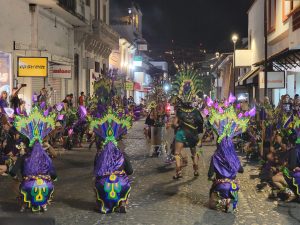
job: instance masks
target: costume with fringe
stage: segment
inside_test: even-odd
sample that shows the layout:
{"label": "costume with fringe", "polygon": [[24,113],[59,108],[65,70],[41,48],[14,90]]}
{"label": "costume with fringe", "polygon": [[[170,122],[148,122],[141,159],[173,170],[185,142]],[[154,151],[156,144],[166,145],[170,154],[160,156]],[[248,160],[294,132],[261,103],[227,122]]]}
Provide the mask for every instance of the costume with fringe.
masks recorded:
{"label": "costume with fringe", "polygon": [[184,143],[184,146],[187,147],[194,148],[197,144],[199,140],[198,138],[198,134],[203,132],[203,119],[198,109],[192,106],[192,102],[197,95],[200,94],[201,84],[201,80],[197,78],[198,74],[193,68],[187,67],[182,67],[180,71],[176,76],[176,80],[173,84],[173,91],[179,99],[179,103],[177,106],[177,110],[176,115],[179,121],[179,127],[176,132],[175,138],[177,142]]}
{"label": "costume with fringe", "polygon": [[128,177],[125,170],[125,158],[123,153],[118,149],[118,140],[127,133],[127,130],[132,126],[131,118],[124,114],[113,112],[111,108],[108,108],[108,112],[98,119],[93,119],[90,124],[90,127],[102,141],[102,149],[96,154],[94,168],[96,198],[99,210],[102,213],[108,213],[115,212],[119,207],[122,202],[126,202],[129,196],[131,188]]}
{"label": "costume with fringe", "polygon": [[55,114],[44,116],[44,112],[40,111],[36,106],[31,112],[29,116],[16,116],[14,124],[18,131],[29,139],[29,148],[32,150],[24,156],[23,165],[21,171],[23,178],[22,182],[20,186],[20,191],[23,203],[34,212],[43,210],[51,199],[54,190],[54,186],[51,180],[56,178],[56,176],[52,161],[45,151],[42,146],[43,139],[55,128]]}
{"label": "costume with fringe", "polygon": [[256,110],[254,108],[244,113],[240,112],[232,105],[236,99],[233,95],[230,95],[229,99],[222,105],[215,103],[209,98],[207,100],[208,109],[205,110],[205,114],[209,114],[209,121],[218,137],[217,142],[217,149],[211,159],[210,168],[208,174],[209,178],[212,179],[213,175],[216,174],[213,184],[210,191],[211,200],[213,195],[218,197],[214,201],[214,206],[210,205],[211,207],[227,211],[231,206],[234,211],[236,209],[238,202],[238,197],[239,185],[236,179],[237,173],[243,171],[241,164],[236,153],[232,138],[246,131],[250,118],[255,116]]}

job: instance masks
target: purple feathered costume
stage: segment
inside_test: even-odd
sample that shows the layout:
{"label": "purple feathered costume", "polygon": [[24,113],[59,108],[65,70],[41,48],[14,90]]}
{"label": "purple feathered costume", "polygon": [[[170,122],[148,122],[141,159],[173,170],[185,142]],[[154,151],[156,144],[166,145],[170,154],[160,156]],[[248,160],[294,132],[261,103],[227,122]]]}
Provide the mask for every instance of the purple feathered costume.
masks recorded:
{"label": "purple feathered costume", "polygon": [[[212,157],[208,174],[208,178],[213,178],[214,174],[216,175],[210,191],[210,198],[211,196],[210,205],[211,207],[227,211],[230,209],[234,209],[237,207],[239,186],[237,181],[235,180],[237,173],[243,171],[241,164],[236,153],[234,145],[232,140],[234,136],[246,131],[247,125],[249,118],[255,116],[255,107],[248,112],[242,113],[231,104],[237,99],[230,93],[229,99],[225,101],[223,106],[213,102],[210,98],[207,99],[207,103],[210,114],[209,121],[213,127],[218,136],[217,145],[217,149]],[[213,198],[213,193],[218,199]]]}
{"label": "purple feathered costume", "polygon": [[32,150],[24,156],[21,171],[23,178],[23,180],[20,186],[20,191],[23,203],[34,212],[38,212],[46,209],[46,207],[54,191],[54,186],[51,179],[56,179],[56,176],[52,161],[45,151],[42,146],[42,141],[52,130],[55,126],[55,115],[45,117],[41,111],[35,106],[29,116],[17,116],[14,124],[17,130],[29,139]]}
{"label": "purple feathered costume", "polygon": [[125,159],[123,153],[117,148],[117,140],[123,136],[131,125],[131,122],[124,117],[120,118],[117,113],[110,111],[100,119],[97,119],[92,122],[91,126],[97,136],[103,140],[103,149],[96,154],[95,161],[94,170],[96,195],[98,207],[101,213],[110,213],[116,211],[119,207],[121,203],[126,203],[128,199],[131,189],[129,180],[124,168]]}

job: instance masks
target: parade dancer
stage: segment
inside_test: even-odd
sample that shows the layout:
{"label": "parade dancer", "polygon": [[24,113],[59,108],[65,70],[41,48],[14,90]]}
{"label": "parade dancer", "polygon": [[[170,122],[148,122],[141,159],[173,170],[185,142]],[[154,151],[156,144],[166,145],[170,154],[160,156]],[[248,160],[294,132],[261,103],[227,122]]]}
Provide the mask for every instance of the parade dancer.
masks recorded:
{"label": "parade dancer", "polygon": [[229,99],[225,101],[223,105],[215,104],[209,97],[207,100],[208,109],[205,109],[204,114],[210,115],[209,120],[218,136],[217,143],[217,149],[211,159],[210,168],[208,174],[208,178],[213,181],[213,183],[210,192],[210,199],[209,204],[210,208],[222,210],[228,212],[236,209],[238,201],[238,195],[239,185],[236,176],[238,172],[243,172],[241,164],[236,153],[232,138],[247,130],[247,126],[251,117],[254,117],[256,112],[255,108],[252,109],[243,113],[238,113],[232,104],[235,102],[236,98],[232,95],[230,95]]}
{"label": "parade dancer", "polygon": [[126,134],[132,123],[131,118],[126,115],[114,112],[109,108],[107,113],[104,113],[101,118],[92,120],[90,126],[101,142],[101,145],[98,145],[98,152],[95,157],[94,171],[95,181],[96,200],[99,212],[104,213],[118,212],[122,213],[126,213],[126,207],[131,189],[128,176],[133,173],[129,161],[125,154],[118,148],[122,137]]}
{"label": "parade dancer", "polygon": [[51,131],[55,128],[55,119],[56,115],[54,114],[47,116],[47,112],[42,112],[36,106],[31,112],[29,116],[16,116],[14,124],[17,130],[29,139],[27,147],[28,152],[22,157],[19,168],[23,178],[20,187],[21,213],[27,208],[31,209],[34,212],[47,211],[47,206],[53,194],[54,190],[53,180],[56,179],[56,174],[50,158],[42,147],[43,139],[48,136]]}
{"label": "parade dancer", "polygon": [[176,170],[176,174],[172,178],[177,179],[182,178],[182,167],[186,166],[188,160],[182,156],[182,152],[184,148],[190,148],[192,157],[193,164],[194,176],[199,176],[198,167],[199,156],[196,151],[196,147],[199,141],[198,134],[203,132],[203,119],[200,112],[192,106],[193,99],[200,93],[200,81],[201,80],[197,79],[198,73],[191,68],[183,67],[180,73],[176,75],[177,80],[173,83],[174,92],[176,92],[180,102],[177,106],[176,116],[173,123],[173,126],[176,131],[175,138],[175,150]]}

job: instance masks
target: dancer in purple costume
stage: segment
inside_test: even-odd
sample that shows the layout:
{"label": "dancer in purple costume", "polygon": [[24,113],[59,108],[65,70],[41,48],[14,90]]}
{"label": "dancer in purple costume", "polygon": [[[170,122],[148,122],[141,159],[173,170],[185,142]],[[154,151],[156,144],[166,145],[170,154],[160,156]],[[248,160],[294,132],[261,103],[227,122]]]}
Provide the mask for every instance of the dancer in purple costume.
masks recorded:
{"label": "dancer in purple costume", "polygon": [[209,115],[209,122],[213,127],[218,136],[217,143],[217,149],[211,159],[210,168],[208,174],[208,178],[213,181],[210,191],[210,197],[209,204],[210,208],[221,210],[227,212],[233,211],[237,208],[239,185],[236,176],[238,172],[243,172],[243,169],[236,153],[234,145],[232,140],[234,136],[236,136],[246,131],[250,118],[255,116],[256,112],[255,108],[254,108],[247,112],[238,114],[238,110],[233,105],[236,99],[231,93],[229,97],[222,105],[215,103],[208,97],[207,102],[208,109],[204,110],[205,114]]}
{"label": "dancer in purple costume", "polygon": [[50,116],[44,116],[44,113],[36,107],[34,107],[29,116],[16,116],[14,124],[17,130],[28,138],[29,142],[28,146],[30,150],[22,157],[20,169],[23,179],[20,186],[21,212],[25,211],[27,207],[34,212],[47,211],[47,207],[54,191],[52,180],[56,179],[56,174],[50,158],[45,151],[42,146],[43,139],[55,128],[55,114],[51,114]]}
{"label": "dancer in purple costume", "polygon": [[131,189],[128,177],[128,175],[132,174],[132,169],[125,153],[121,152],[118,146],[122,137],[127,133],[127,129],[131,128],[131,118],[124,115],[121,117],[110,109],[102,118],[93,120],[91,123],[91,127],[95,133],[102,141],[102,149],[98,149],[98,152],[95,157],[94,168],[96,199],[99,212],[104,213],[118,212],[122,213],[126,213],[126,207]]}

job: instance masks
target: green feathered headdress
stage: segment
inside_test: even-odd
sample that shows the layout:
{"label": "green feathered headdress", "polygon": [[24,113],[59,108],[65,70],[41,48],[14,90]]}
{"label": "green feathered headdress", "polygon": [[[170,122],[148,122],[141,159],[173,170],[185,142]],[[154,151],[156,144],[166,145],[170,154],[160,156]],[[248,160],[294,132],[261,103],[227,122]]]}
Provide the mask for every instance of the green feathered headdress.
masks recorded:
{"label": "green feathered headdress", "polygon": [[201,92],[201,87],[202,83],[198,73],[192,66],[181,66],[183,67],[179,68],[179,73],[176,75],[175,80],[172,85],[173,89],[173,94],[175,94],[184,102],[192,102],[195,97]]}
{"label": "green feathered headdress", "polygon": [[32,145],[37,141],[41,143],[42,143],[44,138],[54,129],[55,129],[55,122],[56,114],[44,115],[44,114],[39,108],[35,107],[31,111],[29,116],[16,116],[14,124],[15,128],[21,133],[27,137],[30,141],[30,146],[34,146]]}

